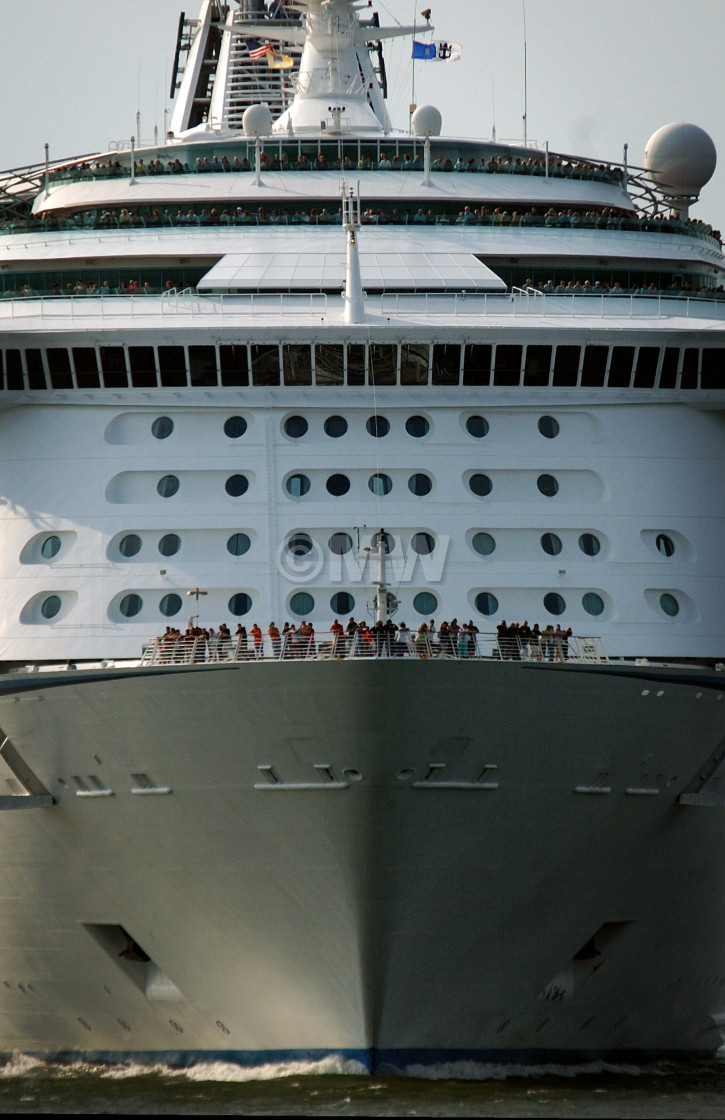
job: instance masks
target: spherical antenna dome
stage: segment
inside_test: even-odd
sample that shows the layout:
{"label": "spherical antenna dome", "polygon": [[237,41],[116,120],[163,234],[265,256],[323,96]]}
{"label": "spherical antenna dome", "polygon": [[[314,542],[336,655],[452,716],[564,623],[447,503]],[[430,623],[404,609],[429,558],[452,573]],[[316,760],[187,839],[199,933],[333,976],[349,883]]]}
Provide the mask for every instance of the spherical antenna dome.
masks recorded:
{"label": "spherical antenna dome", "polygon": [[413,114],[412,119],[412,126],[414,135],[419,136],[439,136],[442,128],[442,116],[439,110],[435,106],[429,105],[424,105],[418,107]]}
{"label": "spherical antenna dome", "polygon": [[717,161],[716,149],[710,136],[701,128],[693,124],[679,122],[666,125],[655,132],[647,143],[644,156],[644,165],[651,179],[673,197],[696,197],[713,175]]}
{"label": "spherical antenna dome", "polygon": [[242,121],[245,135],[250,137],[261,136],[269,136],[272,131],[272,115],[267,104],[255,104],[250,106],[244,111]]}

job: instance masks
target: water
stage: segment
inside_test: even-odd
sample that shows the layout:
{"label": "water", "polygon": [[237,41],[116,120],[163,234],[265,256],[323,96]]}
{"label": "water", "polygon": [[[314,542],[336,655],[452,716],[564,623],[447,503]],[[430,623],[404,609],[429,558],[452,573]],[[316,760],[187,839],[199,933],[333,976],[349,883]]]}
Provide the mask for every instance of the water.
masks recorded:
{"label": "water", "polygon": [[725,1117],[725,1062],[692,1062],[644,1067],[613,1066],[598,1062],[574,1069],[556,1066],[532,1068],[461,1063],[424,1070],[411,1069],[406,1079],[364,1075],[356,1064],[330,1058],[322,1063],[262,1067],[251,1071],[220,1062],[177,1071],[168,1067],[55,1065],[20,1056],[0,1069],[0,1113],[21,1113],[235,1115],[500,1117],[673,1118],[719,1118]]}

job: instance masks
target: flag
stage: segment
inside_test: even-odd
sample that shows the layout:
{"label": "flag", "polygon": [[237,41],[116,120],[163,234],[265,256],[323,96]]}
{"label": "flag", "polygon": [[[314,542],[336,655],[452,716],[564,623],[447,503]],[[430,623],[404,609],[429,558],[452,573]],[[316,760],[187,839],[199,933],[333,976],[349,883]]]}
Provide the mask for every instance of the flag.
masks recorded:
{"label": "flag", "polygon": [[278,52],[274,50],[270,50],[267,55],[268,67],[275,70],[285,70],[294,67],[294,59],[290,56]]}
{"label": "flag", "polygon": [[428,60],[436,58],[436,44],[432,42],[430,43],[425,43],[414,40],[412,58]]}
{"label": "flag", "polygon": [[455,61],[460,60],[462,53],[462,44],[448,41],[434,41],[433,45],[435,46],[437,59],[443,61]]}
{"label": "flag", "polygon": [[248,44],[250,57],[253,60],[259,60],[265,58],[269,52],[273,52],[274,50],[272,44],[268,43],[259,46],[254,49],[250,43]]}

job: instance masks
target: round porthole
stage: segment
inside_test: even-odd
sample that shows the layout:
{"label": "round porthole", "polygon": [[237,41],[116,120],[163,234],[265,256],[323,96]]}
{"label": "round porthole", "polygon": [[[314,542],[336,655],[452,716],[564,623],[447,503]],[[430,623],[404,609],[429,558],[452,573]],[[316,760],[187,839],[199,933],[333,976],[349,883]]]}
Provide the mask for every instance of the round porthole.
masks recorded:
{"label": "round porthole", "polygon": [[[391,553],[395,546],[395,540],[391,533],[384,533],[384,543],[386,555]],[[370,547],[374,549],[377,548],[378,540],[377,533],[370,538]]]}
{"label": "round porthole", "polygon": [[346,592],[340,592],[335,594],[331,597],[330,604],[332,610],[335,615],[348,615],[353,612],[355,605],[355,601],[352,595]]}
{"label": "round porthole", "polygon": [[435,548],[435,540],[430,533],[420,532],[413,535],[411,539],[411,547],[414,552],[419,555],[431,555]]}
{"label": "round porthole", "polygon": [[177,594],[173,593],[165,596],[161,599],[160,606],[160,613],[166,617],[172,617],[180,612],[182,605],[181,597]]}
{"label": "round porthole", "polygon": [[438,607],[438,601],[435,595],[429,592],[420,592],[414,597],[413,604],[414,608],[418,614],[428,617],[433,615],[436,611]]}
{"label": "round porthole", "polygon": [[546,415],[539,418],[538,423],[538,429],[542,436],[549,439],[554,438],[559,434],[560,428],[559,424],[554,417]]}
{"label": "round porthole", "polygon": [[541,546],[544,552],[553,556],[560,554],[562,550],[562,541],[555,533],[544,533],[540,539]]}
{"label": "round porthole", "polygon": [[302,619],[310,615],[314,612],[315,603],[313,596],[306,592],[297,592],[292,597],[290,601],[290,611]]}
{"label": "round porthole", "polygon": [[499,604],[496,596],[488,592],[481,592],[476,596],[475,601],[476,610],[484,616],[489,617],[497,614],[499,608]]}
{"label": "round porthole", "polygon": [[410,476],[408,483],[408,487],[411,493],[417,496],[426,496],[432,491],[432,482],[429,476],[422,473],[417,473]]}
{"label": "round porthole", "polygon": [[141,597],[137,594],[133,593],[126,596],[121,600],[120,607],[120,612],[124,617],[129,618],[136,616],[141,611],[143,604]]}
{"label": "round porthole", "polygon": [[247,429],[247,422],[242,416],[232,416],[227,419],[224,424],[224,433],[228,438],[237,439],[244,435]]}
{"label": "round porthole", "polygon": [[168,416],[162,416],[153,421],[151,430],[153,437],[160,440],[167,438],[174,431],[174,423]]}
{"label": "round porthole", "polygon": [[473,537],[471,542],[475,551],[482,555],[489,555],[493,553],[496,547],[495,539],[489,534],[484,532],[477,532]]}
{"label": "round porthole", "polygon": [[429,421],[423,416],[416,415],[408,418],[405,425],[406,430],[409,435],[415,438],[421,438],[427,435],[430,429]]}
{"label": "round porthole", "polygon": [[180,483],[178,478],[173,475],[168,475],[161,478],[157,485],[157,491],[162,498],[169,498],[173,496],[178,492]]}
{"label": "round porthole", "polygon": [[284,423],[284,429],[286,434],[291,438],[297,439],[303,437],[307,432],[309,427],[308,422],[303,416],[296,415],[287,418]]}
{"label": "round porthole", "polygon": [[566,608],[565,601],[561,595],[557,593],[547,593],[544,598],[544,606],[548,613],[557,616],[562,615]]}
{"label": "round porthole", "polygon": [[492,490],[492,484],[491,480],[487,475],[481,474],[473,474],[469,480],[469,487],[472,493],[478,496],[488,496]]}
{"label": "round porthole", "polygon": [[377,496],[384,496],[390,493],[392,489],[392,480],[385,474],[379,473],[372,476],[369,480],[368,485],[373,494]]}
{"label": "round porthole", "polygon": [[47,621],[53,618],[59,613],[62,604],[60,596],[52,595],[44,600],[41,607],[41,614]]}
{"label": "round porthole", "polygon": [[286,482],[286,488],[291,497],[300,497],[304,496],[309,492],[311,484],[309,478],[303,474],[294,474],[289,477]]}
{"label": "round porthole", "polygon": [[351,484],[349,478],[343,474],[333,474],[327,479],[326,486],[327,491],[333,496],[343,496],[349,492]]}
{"label": "round porthole", "polygon": [[488,433],[490,429],[489,422],[483,417],[478,415],[468,416],[466,423],[466,430],[472,437],[480,439],[485,437]]}
{"label": "round porthole", "polygon": [[244,533],[239,532],[231,535],[227,542],[227,550],[233,556],[242,556],[248,551],[251,545],[250,538]]}
{"label": "round porthole", "polygon": [[301,533],[293,536],[289,539],[286,546],[289,553],[298,557],[303,557],[309,554],[313,547],[312,539],[306,534]]}
{"label": "round porthole", "polygon": [[54,558],[59,552],[61,545],[60,537],[53,535],[46,538],[43,542],[41,548],[41,554],[43,558],[48,560]]}
{"label": "round porthole", "polygon": [[230,599],[228,603],[228,608],[231,614],[236,617],[240,617],[246,615],[251,610],[252,602],[251,597],[245,593],[236,593]]}
{"label": "round porthole", "polygon": [[597,537],[590,533],[584,533],[580,535],[578,542],[580,550],[586,555],[591,556],[596,556],[600,551],[601,546]]}
{"label": "round porthole", "polygon": [[557,481],[552,475],[546,474],[541,474],[537,480],[537,486],[541,494],[548,497],[555,496],[558,492],[559,486]]}
{"label": "round porthole", "polygon": [[324,430],[327,435],[332,438],[339,438],[345,435],[348,429],[348,424],[345,418],[337,414],[326,419],[324,423]]}
{"label": "round porthole", "polygon": [[586,613],[595,616],[601,615],[604,610],[604,602],[599,594],[592,592],[583,594],[582,603],[583,607]]}
{"label": "round porthole", "polygon": [[236,474],[229,477],[225,483],[225,490],[228,495],[234,497],[239,497],[246,493],[249,485],[247,478],[241,474]]}
{"label": "round porthole", "polygon": [[331,552],[336,555],[342,555],[346,554],[352,549],[353,543],[352,538],[346,533],[343,532],[333,533],[329,539],[328,546]]}
{"label": "round porthole", "polygon": [[387,435],[390,430],[390,423],[385,417],[377,415],[373,415],[366,421],[366,428],[369,434],[377,438],[381,438]]}
{"label": "round porthole", "polygon": [[159,542],[158,546],[160,554],[167,557],[174,555],[179,551],[181,542],[178,535],[173,533],[164,535]]}
{"label": "round porthole", "polygon": [[141,549],[142,544],[141,539],[137,534],[128,534],[120,541],[119,548],[121,555],[128,558],[137,555]]}

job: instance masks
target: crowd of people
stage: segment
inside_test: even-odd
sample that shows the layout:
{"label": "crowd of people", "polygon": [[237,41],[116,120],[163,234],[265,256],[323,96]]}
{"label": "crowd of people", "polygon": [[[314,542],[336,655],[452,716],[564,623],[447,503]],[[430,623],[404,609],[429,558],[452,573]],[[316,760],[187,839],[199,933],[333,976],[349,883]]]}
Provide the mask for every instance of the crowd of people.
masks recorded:
{"label": "crowd of people", "polygon": [[[313,624],[304,620],[296,625],[286,621],[280,629],[273,620],[264,631],[256,622],[248,629],[240,623],[233,633],[224,622],[217,629],[197,626],[191,619],[185,631],[170,626],[153,642],[161,663],[180,662],[214,662],[230,660],[251,660],[269,657],[275,660],[310,658],[320,653],[334,657],[416,656],[420,658],[444,657],[463,659],[479,656],[481,652],[478,641],[479,629],[472,620],[460,624],[456,618],[438,623],[433,618],[412,630],[402,620],[398,625],[391,619],[369,623],[351,616],[346,625],[335,619],[325,636],[316,635]],[[507,624],[504,619],[496,628],[496,634],[486,651],[495,659],[564,661],[568,659],[572,630],[549,624],[542,629],[536,624],[529,626],[528,622]]]}

